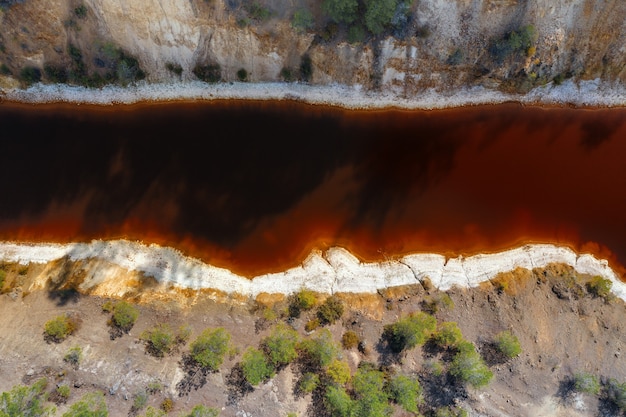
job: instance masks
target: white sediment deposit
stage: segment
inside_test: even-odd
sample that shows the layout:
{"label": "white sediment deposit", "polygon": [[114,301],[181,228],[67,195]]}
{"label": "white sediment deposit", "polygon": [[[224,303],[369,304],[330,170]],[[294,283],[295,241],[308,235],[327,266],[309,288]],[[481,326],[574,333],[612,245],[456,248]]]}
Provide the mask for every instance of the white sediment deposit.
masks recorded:
{"label": "white sediment deposit", "polygon": [[[124,240],[107,241],[95,240],[90,243],[55,244],[51,243],[39,243],[35,244],[6,242],[0,244],[0,261],[23,263],[46,263],[64,258],[74,261],[99,260],[130,271],[137,271],[153,277],[165,288],[172,286],[197,290],[202,289],[213,289],[229,294],[236,294],[255,297],[262,293],[274,293],[291,294],[304,288],[323,293],[374,293],[381,289],[413,284],[428,278],[438,289],[447,290],[453,286],[474,287],[485,281],[492,279],[500,273],[511,271],[519,267],[529,269],[544,267],[552,263],[567,264],[580,273],[599,275],[613,282],[613,293],[626,301],[626,284],[621,282],[606,260],[600,260],[589,254],[578,254],[568,248],[547,244],[528,245],[503,252],[465,257],[448,258],[437,254],[413,254],[389,261],[369,263],[362,262],[347,250],[336,247],[323,252],[314,250],[301,265],[283,272],[267,274],[248,279],[223,268],[216,267],[185,255],[175,249]],[[115,274],[93,274],[81,284],[85,290],[100,285],[108,285],[107,280],[115,280]]]}
{"label": "white sediment deposit", "polygon": [[197,81],[170,83],[142,83],[127,87],[111,86],[95,89],[58,84],[54,85],[36,84],[27,89],[16,88],[0,90],[0,99],[34,104],[63,102],[68,103],[106,105],[187,100],[198,100],[207,101],[224,99],[269,100],[292,100],[312,104],[327,105],[353,109],[376,109],[389,108],[412,109],[438,109],[472,105],[495,104],[515,101],[523,104],[544,105],[567,105],[601,107],[626,107],[626,87],[619,83],[611,83],[595,80],[574,82],[569,80],[560,85],[549,85],[536,88],[525,94],[506,93],[480,86],[445,90],[429,89],[410,97],[392,90],[372,91],[357,85],[332,84],[328,85],[312,85],[297,83],[271,82],[261,83],[227,83],[209,84]]}

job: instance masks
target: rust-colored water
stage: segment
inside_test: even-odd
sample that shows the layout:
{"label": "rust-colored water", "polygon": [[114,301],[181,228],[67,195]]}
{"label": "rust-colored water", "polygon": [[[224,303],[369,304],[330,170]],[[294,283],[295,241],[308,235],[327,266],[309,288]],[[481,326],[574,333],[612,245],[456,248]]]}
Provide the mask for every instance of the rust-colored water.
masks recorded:
{"label": "rust-colored water", "polygon": [[32,107],[0,105],[0,191],[0,239],[67,241],[124,237],[174,246],[191,255],[249,276],[297,265],[314,247],[345,246],[364,259],[375,260],[412,252],[437,252],[451,255],[497,251],[528,242],[555,242],[607,258],[621,273],[626,262],[626,109],[585,110],[526,108],[514,104],[435,111],[347,111],[293,103],[217,102],[102,108],[60,105]]}

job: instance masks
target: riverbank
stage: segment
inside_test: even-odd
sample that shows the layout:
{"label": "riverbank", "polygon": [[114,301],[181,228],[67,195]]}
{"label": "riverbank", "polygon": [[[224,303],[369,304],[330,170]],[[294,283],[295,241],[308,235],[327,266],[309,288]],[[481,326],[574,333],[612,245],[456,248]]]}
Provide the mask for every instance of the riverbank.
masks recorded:
{"label": "riverbank", "polygon": [[566,80],[560,85],[550,84],[530,90],[527,94],[513,94],[483,87],[474,87],[447,90],[427,89],[421,94],[408,96],[403,93],[403,89],[390,87],[380,91],[369,90],[360,85],[344,85],[340,84],[320,85],[275,82],[259,83],[244,83],[238,82],[209,84],[197,81],[178,83],[139,83],[130,87],[108,86],[96,89],[58,84],[36,84],[26,89],[12,88],[0,89],[0,101],[34,104],[59,103],[91,104],[103,106],[157,102],[232,100],[290,100],[311,104],[338,107],[349,109],[424,109],[428,110],[511,102],[518,102],[525,105],[592,107],[626,107],[626,89],[624,85],[605,82],[599,80],[579,81]]}
{"label": "riverbank", "polygon": [[530,270],[556,263],[570,266],[579,273],[602,276],[613,283],[612,291],[626,301],[626,286],[607,262],[588,254],[578,254],[569,248],[546,244],[528,245],[497,253],[451,258],[436,254],[414,254],[381,262],[363,263],[346,249],[335,247],[325,251],[313,251],[299,266],[281,272],[262,275],[249,279],[232,272],[184,255],[176,249],[124,240],[105,241],[95,240],[90,243],[59,244],[49,243],[28,244],[7,242],[0,244],[0,261],[27,265],[31,263],[44,264],[65,259],[73,262],[86,261],[101,261],[97,271],[84,278],[79,287],[85,293],[99,286],[116,288],[116,294],[101,294],[120,296],[125,290],[116,282],[118,275],[109,271],[111,267],[138,272],[155,279],[165,292],[171,287],[195,290],[209,289],[232,295],[255,297],[262,293],[288,295],[306,289],[321,293],[375,293],[383,289],[415,284],[429,280],[438,289],[444,291],[456,286],[466,288],[475,287],[494,278],[499,274],[522,268]]}

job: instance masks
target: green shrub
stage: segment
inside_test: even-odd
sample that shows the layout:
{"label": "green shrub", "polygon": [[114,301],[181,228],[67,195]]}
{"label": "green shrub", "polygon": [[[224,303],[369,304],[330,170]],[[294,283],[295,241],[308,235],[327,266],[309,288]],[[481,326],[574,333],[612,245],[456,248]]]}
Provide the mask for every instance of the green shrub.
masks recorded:
{"label": "green shrub", "polygon": [[344,348],[345,349],[349,349],[356,348],[360,342],[360,339],[358,335],[353,331],[347,331],[343,334],[342,339],[342,344]]}
{"label": "green shrub", "polygon": [[148,398],[148,396],[147,392],[142,390],[143,391],[138,391],[133,397],[133,403],[131,408],[131,412],[136,412],[142,409],[146,406]]}
{"label": "green shrub", "polygon": [[347,37],[348,43],[355,44],[364,42],[366,38],[366,31],[364,27],[360,24],[354,24],[349,27]]}
{"label": "green shrub", "polygon": [[338,360],[333,360],[329,365],[326,370],[326,374],[329,379],[334,383],[338,385],[343,385],[347,383],[351,377],[350,367],[346,362]]}
{"label": "green shrub", "polygon": [[56,389],[56,393],[59,397],[65,401],[69,398],[71,391],[69,386],[64,384],[65,385],[59,385]]}
{"label": "green shrub", "polygon": [[436,360],[429,360],[424,365],[425,369],[433,375],[437,377],[439,377],[443,375],[445,371],[445,367],[444,366],[440,361]]}
{"label": "green shrub", "polygon": [[293,16],[292,22],[292,26],[299,31],[303,32],[313,28],[315,23],[313,15],[308,9],[297,9]]}
{"label": "green shrub", "polygon": [[374,369],[370,366],[361,366],[353,378],[352,383],[356,397],[356,400],[353,406],[353,411],[356,416],[384,416],[390,414],[388,402],[388,393],[384,390],[385,382],[385,376],[383,372]]}
{"label": "green shrub", "polygon": [[242,68],[237,71],[237,77],[239,81],[244,82],[248,81],[248,72],[243,68]]}
{"label": "green shrub", "polygon": [[369,31],[375,35],[381,34],[391,22],[394,16],[398,4],[398,0],[365,0],[366,9],[364,19],[366,25]]}
{"label": "green shrub", "polygon": [[331,385],[326,388],[325,399],[325,405],[332,417],[352,417],[353,401],[343,388]]}
{"label": "green shrub", "polygon": [[2,292],[4,285],[6,277],[6,271],[0,269],[0,293],[2,293]]}
{"label": "green shrub", "polygon": [[216,83],[221,81],[221,68],[219,64],[213,64],[203,65],[197,64],[192,71],[197,78],[202,81],[210,83]]}
{"label": "green shrub", "polygon": [[41,81],[42,74],[40,69],[35,67],[29,66],[25,66],[20,72],[19,78],[27,87],[33,84]]}
{"label": "green shrub", "polygon": [[513,358],[518,356],[522,351],[520,343],[517,337],[509,331],[504,331],[497,334],[496,337],[496,346],[499,352],[500,352],[508,358]]}
{"label": "green shrub", "polygon": [[608,382],[606,387],[607,399],[618,407],[622,412],[626,411],[626,383],[620,383],[613,379],[610,379]]}
{"label": "green shrub", "polygon": [[79,18],[83,19],[87,17],[88,8],[84,5],[80,5],[74,9],[74,14]]}
{"label": "green shrub", "polygon": [[230,334],[221,327],[216,329],[205,329],[190,346],[192,359],[205,368],[215,371],[221,366],[224,356],[228,351],[230,339]]}
{"label": "green shrub", "polygon": [[588,291],[596,297],[600,297],[607,298],[611,293],[612,283],[609,279],[605,279],[600,276],[594,276],[586,285]]}
{"label": "green shrub", "polygon": [[538,35],[535,27],[531,25],[527,25],[515,31],[512,31],[506,34],[500,39],[492,41],[490,48],[490,52],[491,54],[497,62],[501,62],[514,54],[526,53],[534,44],[537,41]]}
{"label": "green shrub", "polygon": [[287,82],[291,82],[295,80],[292,70],[286,67],[283,67],[280,74],[284,81]]}
{"label": "green shrub", "polygon": [[472,351],[468,351],[458,352],[453,359],[450,368],[450,374],[457,378],[462,382],[470,385],[475,388],[480,388],[488,385],[493,377],[493,373],[489,369],[477,352],[473,349]]}
{"label": "green shrub", "polygon": [[166,398],[161,402],[160,407],[160,409],[164,411],[166,413],[168,413],[172,411],[174,407],[174,403],[172,399],[170,398]]}
{"label": "green shrub", "polygon": [[317,315],[319,319],[322,324],[332,324],[338,320],[342,316],[344,312],[344,308],[343,304],[340,299],[334,296],[330,296],[319,306],[318,310]]}
{"label": "green shrub", "polygon": [[405,410],[412,413],[418,413],[418,405],[422,403],[422,390],[418,380],[416,378],[412,378],[402,375],[398,375],[392,379],[389,385],[389,389],[392,399]]}
{"label": "green shrub", "polygon": [[320,325],[320,320],[316,318],[309,321],[305,324],[305,331],[307,332],[311,332],[317,329]]}
{"label": "green shrub", "polygon": [[573,381],[574,385],[574,389],[579,392],[585,393],[593,395],[598,395],[601,389],[600,384],[596,376],[588,373],[575,373]]}
{"label": "green shrub", "polygon": [[398,353],[404,350],[411,349],[424,343],[436,329],[436,319],[432,316],[422,312],[417,312],[406,317],[393,324],[385,326],[383,335],[392,351]]}
{"label": "green shrub", "polygon": [[111,300],[107,301],[102,305],[102,311],[108,313],[112,313],[115,306],[115,305]]}
{"label": "green shrub", "polygon": [[70,335],[76,330],[76,325],[75,321],[70,318],[66,315],[61,315],[52,319],[45,323],[44,328],[44,338],[49,341],[57,342],[57,343],[62,341]]}
{"label": "green shrub", "polygon": [[443,348],[447,348],[456,347],[463,339],[463,335],[456,322],[445,322],[440,324],[439,328],[435,334],[433,335],[433,339],[437,345]]}
{"label": "green shrub", "polygon": [[[291,297],[289,305],[289,315],[292,317],[299,317],[302,311],[307,311],[312,309],[315,305],[317,301],[316,298],[315,293],[311,291],[303,289],[296,294]],[[289,70],[285,68],[282,69],[289,71],[289,77],[283,77],[286,78],[291,78],[291,74]]]}
{"label": "green shrub", "polygon": [[326,368],[333,360],[337,358],[340,352],[339,346],[332,340],[332,335],[328,330],[324,329],[315,339],[308,339],[301,342],[300,347],[307,356],[313,366],[320,368]]}
{"label": "green shrub", "polygon": [[447,406],[449,407],[441,407],[436,410],[433,417],[467,417],[468,415],[467,411],[461,408],[457,407]]}
{"label": "green shrub", "polygon": [[151,330],[147,330],[141,334],[140,339],[146,343],[146,351],[156,357],[161,357],[170,352],[175,343],[175,337],[169,325],[163,323],[156,326]]}
{"label": "green shrub", "polygon": [[123,331],[128,332],[134,325],[139,315],[139,311],[132,305],[125,301],[120,301],[113,307],[112,324],[117,327]]}
{"label": "green shrub", "polygon": [[5,417],[40,417],[51,416],[55,411],[53,407],[43,407],[47,397],[45,390],[47,385],[47,379],[41,379],[30,386],[24,386],[20,385],[13,387],[10,391],[2,393],[0,397],[0,416]]}
{"label": "green shrub", "polygon": [[155,408],[151,406],[147,407],[146,412],[140,417],[164,417],[166,414],[163,410]]}
{"label": "green shrub", "polygon": [[259,350],[251,347],[244,354],[241,363],[241,367],[245,378],[251,385],[255,386],[274,375],[274,370],[263,353]]}
{"label": "green shrub", "polygon": [[75,346],[71,348],[70,348],[64,357],[64,361],[76,367],[79,365],[82,359],[82,348],[79,346]]}
{"label": "green shrub", "polygon": [[86,394],[77,402],[72,405],[66,413],[64,413],[62,417],[108,417],[108,412],[104,396],[101,392],[91,392]]}
{"label": "green shrub", "polygon": [[176,344],[182,345],[188,342],[190,338],[191,334],[191,330],[190,326],[186,325],[181,325],[178,330],[178,332],[176,336]]}
{"label": "green shrub", "polygon": [[264,21],[270,18],[272,14],[272,12],[257,1],[255,1],[247,6],[246,5],[246,10],[252,19],[259,21]]}
{"label": "green shrub", "polygon": [[271,364],[275,367],[286,365],[296,359],[297,355],[296,347],[299,340],[297,332],[285,325],[278,325],[273,330],[271,334],[262,341],[262,345],[269,359]]}
{"label": "green shrub", "polygon": [[443,309],[448,310],[454,308],[454,303],[450,296],[445,293],[440,293],[434,296],[426,297],[422,303],[422,307],[424,311],[430,314],[435,314],[439,311]]}
{"label": "green shrub", "polygon": [[299,387],[302,392],[309,393],[313,392],[318,386],[320,382],[319,376],[317,374],[310,372],[306,372],[302,377],[299,384]]}
{"label": "green shrub", "polygon": [[192,409],[190,413],[181,417],[218,417],[220,413],[217,409],[204,406],[205,405],[197,405]]}
{"label": "green shrub", "polygon": [[357,19],[359,5],[357,0],[323,0],[322,7],[323,12],[327,15],[334,21],[338,23],[351,23]]}
{"label": "green shrub", "polygon": [[165,66],[167,70],[177,75],[177,76],[181,76],[183,71],[183,69],[181,65],[176,63],[171,62],[167,62]]}

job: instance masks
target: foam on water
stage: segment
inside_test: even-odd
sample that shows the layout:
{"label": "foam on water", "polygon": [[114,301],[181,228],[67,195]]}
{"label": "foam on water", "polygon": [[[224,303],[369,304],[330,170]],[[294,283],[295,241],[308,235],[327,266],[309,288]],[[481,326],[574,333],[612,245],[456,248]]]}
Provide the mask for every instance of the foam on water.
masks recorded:
{"label": "foam on water", "polygon": [[[589,254],[577,254],[569,248],[546,244],[533,244],[493,254],[480,254],[468,257],[447,258],[436,254],[412,254],[396,259],[379,262],[362,262],[346,249],[335,247],[324,252],[314,251],[298,266],[282,272],[267,274],[250,279],[237,275],[226,269],[217,267],[187,256],[175,249],[125,240],[102,241],[96,239],[90,243],[57,244],[53,243],[26,243],[0,242],[0,261],[23,263],[46,263],[66,257],[72,261],[89,260],[102,260],[131,271],[138,271],[153,277],[163,285],[194,289],[215,289],[225,293],[256,297],[261,293],[273,293],[292,294],[304,288],[323,293],[374,293],[381,289],[418,283],[428,277],[438,289],[447,290],[453,286],[474,287],[493,278],[499,273],[511,271],[518,267],[529,269],[546,266],[551,263],[567,264],[581,273],[599,275],[613,282],[613,293],[626,301],[626,284],[621,282],[606,260],[598,259]],[[95,281],[88,285],[103,284]]]}

